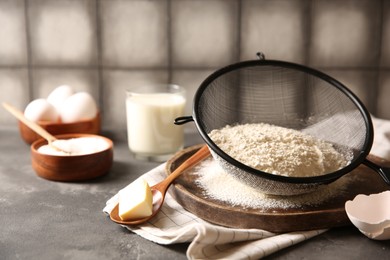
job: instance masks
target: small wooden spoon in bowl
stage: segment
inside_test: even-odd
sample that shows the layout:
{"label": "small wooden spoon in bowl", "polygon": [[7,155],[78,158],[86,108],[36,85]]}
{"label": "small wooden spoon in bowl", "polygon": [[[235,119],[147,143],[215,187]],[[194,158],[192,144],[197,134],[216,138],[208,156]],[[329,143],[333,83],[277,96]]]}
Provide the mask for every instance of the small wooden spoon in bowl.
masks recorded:
{"label": "small wooden spoon in bowl", "polygon": [[58,151],[64,152],[65,154],[69,154],[69,152],[62,149],[54,145],[53,146],[53,142],[58,139],[52,135],[43,128],[34,122],[28,119],[24,116],[22,112],[17,109],[6,103],[3,103],[3,107],[9,112],[22,122],[27,126],[34,131],[39,135],[45,139],[46,139],[49,145],[53,148]]}
{"label": "small wooden spoon in bowl", "polygon": [[168,189],[175,179],[180,176],[182,172],[191,167],[195,165],[210,155],[209,149],[207,145],[204,145],[193,155],[185,161],[173,172],[165,179],[151,187],[152,192],[153,196],[153,210],[152,215],[147,217],[138,219],[130,220],[122,220],[119,216],[119,204],[116,205],[110,214],[110,219],[115,222],[119,224],[126,225],[136,225],[141,224],[146,222],[155,216],[160,210],[164,202],[165,196]]}

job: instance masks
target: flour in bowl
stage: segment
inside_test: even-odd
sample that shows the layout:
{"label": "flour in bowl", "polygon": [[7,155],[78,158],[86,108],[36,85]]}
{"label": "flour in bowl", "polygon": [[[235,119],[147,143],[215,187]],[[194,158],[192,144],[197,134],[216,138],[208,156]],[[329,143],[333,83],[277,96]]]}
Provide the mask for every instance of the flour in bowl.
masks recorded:
{"label": "flour in bowl", "polygon": [[317,176],[336,171],[347,166],[350,162],[345,156],[337,151],[331,143],[317,139],[309,135],[296,130],[263,123],[256,124],[240,124],[232,126],[228,125],[220,129],[212,130],[209,135],[216,145],[231,157],[244,164],[256,169],[273,174],[294,177],[304,177]]}
{"label": "flour in bowl", "polygon": [[79,138],[64,139],[60,139],[53,141],[52,145],[42,145],[36,150],[40,153],[49,155],[66,156],[84,155],[99,152],[109,148],[109,144],[104,139],[95,137],[77,137]]}

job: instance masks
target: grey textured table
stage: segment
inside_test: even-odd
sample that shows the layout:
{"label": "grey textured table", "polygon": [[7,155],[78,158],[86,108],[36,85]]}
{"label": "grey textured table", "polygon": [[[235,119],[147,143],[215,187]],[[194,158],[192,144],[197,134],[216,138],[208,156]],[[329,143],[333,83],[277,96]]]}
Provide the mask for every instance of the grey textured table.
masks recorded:
{"label": "grey textured table", "polygon": [[[186,259],[187,244],[167,246],[158,245],[144,239],[111,222],[102,211],[106,201],[120,189],[145,172],[157,166],[157,163],[152,163],[136,161],[132,158],[127,146],[125,133],[102,133],[114,140],[114,164],[109,174],[96,180],[83,183],[64,183],[48,181],[36,176],[30,164],[29,146],[22,141],[16,128],[10,128],[2,127],[0,133],[0,259]],[[373,241],[360,234],[353,226],[349,227],[332,229],[321,235],[272,255],[268,259],[390,259],[390,241]],[[186,136],[186,146],[200,143],[202,139],[196,134]]]}

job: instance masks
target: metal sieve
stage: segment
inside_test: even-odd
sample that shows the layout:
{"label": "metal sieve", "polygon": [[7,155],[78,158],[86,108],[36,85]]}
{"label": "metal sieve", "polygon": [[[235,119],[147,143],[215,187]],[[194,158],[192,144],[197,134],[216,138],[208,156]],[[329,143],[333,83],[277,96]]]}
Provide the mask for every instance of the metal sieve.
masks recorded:
{"label": "metal sieve", "polygon": [[[214,72],[202,82],[194,97],[193,115],[180,117],[175,120],[175,124],[182,124],[194,121],[199,132],[209,147],[213,156],[223,169],[232,176],[266,194],[283,195],[292,195],[301,194],[313,191],[322,185],[331,183],[363,163],[380,174],[386,183],[390,184],[390,169],[383,168],[366,159],[370,151],[373,141],[373,127],[370,115],[364,105],[350,90],[337,80],[317,70],[298,64],[283,61],[271,60],[265,60],[263,55],[259,54],[260,60],[245,61],[230,65]],[[252,168],[233,158],[212,141],[208,133],[215,129],[220,129],[227,125],[246,124],[248,123],[265,123],[301,131],[319,139],[332,143],[336,150],[350,157],[350,163],[345,167],[337,171],[318,176],[306,177],[290,177],[268,173]]]}

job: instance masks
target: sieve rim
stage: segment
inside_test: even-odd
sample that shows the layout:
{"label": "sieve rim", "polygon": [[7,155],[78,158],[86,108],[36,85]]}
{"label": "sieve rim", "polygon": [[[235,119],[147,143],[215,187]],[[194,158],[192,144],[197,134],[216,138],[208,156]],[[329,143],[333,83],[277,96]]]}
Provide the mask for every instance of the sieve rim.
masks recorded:
{"label": "sieve rim", "polygon": [[[208,76],[200,85],[194,96],[192,116],[199,133],[206,143],[216,154],[229,163],[238,168],[258,177],[280,182],[296,184],[326,184],[334,181],[361,165],[368,155],[372,147],[374,134],[373,124],[369,113],[367,109],[361,101],[352,91],[339,81],[328,75],[316,69],[303,65],[286,61],[274,60],[249,60],[228,65],[217,70]],[[272,66],[291,69],[310,74],[327,82],[331,85],[337,88],[351,100],[358,110],[364,120],[366,128],[366,136],[362,148],[357,156],[345,167],[336,171],[322,175],[307,177],[292,177],[273,174],[256,169],[244,164],[230,156],[218,147],[211,139],[205,130],[205,126],[198,115],[200,98],[209,84],[219,77],[229,72],[246,67],[253,67],[255,66]]]}

